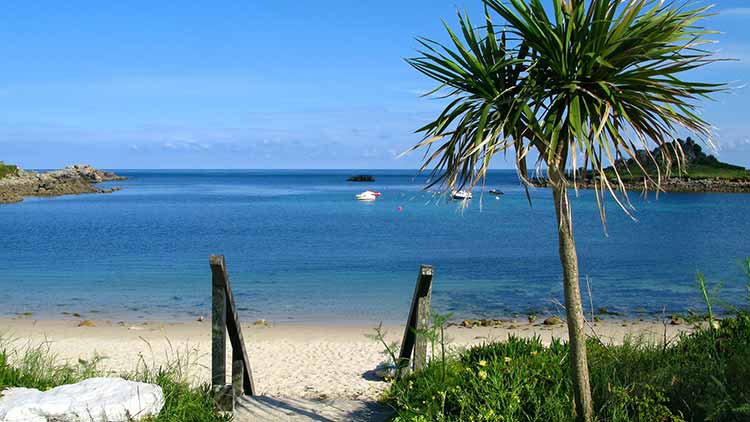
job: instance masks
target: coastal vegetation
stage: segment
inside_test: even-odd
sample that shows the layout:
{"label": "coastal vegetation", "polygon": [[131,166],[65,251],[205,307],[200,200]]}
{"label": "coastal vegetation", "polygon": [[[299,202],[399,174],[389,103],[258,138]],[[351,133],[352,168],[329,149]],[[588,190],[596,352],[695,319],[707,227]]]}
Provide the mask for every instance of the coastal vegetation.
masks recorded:
{"label": "coastal vegetation", "polygon": [[[669,192],[750,192],[750,171],[743,167],[719,161],[715,156],[704,153],[700,145],[689,137],[685,140],[679,139],[655,148],[651,151],[637,150],[635,154],[638,158],[618,159],[615,164],[605,168],[603,173],[610,185],[619,188],[618,175],[622,185],[631,190],[659,190]],[[575,171],[569,170],[566,176],[574,183],[576,188],[589,189],[597,189],[603,186],[600,172],[580,168]],[[537,177],[530,180],[537,187],[551,187],[549,178]],[[676,152],[681,156],[681,162],[666,159]]]}
{"label": "coastal vegetation", "polygon": [[[594,420],[614,422],[649,421],[671,422],[716,421],[750,421],[750,326],[748,308],[729,307],[727,317],[718,322],[714,319],[713,308],[703,277],[699,275],[699,286],[708,310],[701,315],[685,316],[696,327],[692,333],[669,338],[656,342],[637,337],[627,338],[622,345],[607,345],[594,336],[586,342],[591,371]],[[570,356],[567,343],[557,340],[546,346],[537,338],[526,339],[511,336],[505,341],[487,343],[467,350],[439,351],[423,371],[395,380],[384,398],[397,410],[397,422],[450,421],[571,421],[575,419],[570,404],[573,399],[573,381],[569,367]],[[437,341],[438,348],[445,348],[445,341]],[[745,265],[750,279],[750,260]]]}
{"label": "coastal vegetation", "polygon": [[[33,388],[44,391],[60,385],[75,383],[89,378],[101,376],[114,376],[99,367],[103,358],[95,356],[88,360],[80,359],[74,363],[59,361],[58,357],[50,351],[48,344],[28,345],[21,347],[14,347],[14,342],[7,338],[1,338],[0,343],[0,393],[7,388],[12,387]],[[182,422],[186,421],[207,422],[231,421],[229,416],[216,411],[213,396],[208,385],[191,385],[188,375],[192,365],[190,357],[177,352],[165,364],[155,366],[147,365],[142,358],[140,364],[132,372],[115,375],[131,380],[156,384],[162,387],[165,400],[164,406],[158,416],[148,420],[152,422]]]}
{"label": "coastal vegetation", "polygon": [[[408,62],[418,71],[439,83],[431,93],[448,100],[444,110],[432,121],[417,130],[425,136],[413,149],[428,148],[422,169],[433,168],[431,186],[442,185],[449,190],[470,189],[483,181],[496,153],[514,152],[517,171],[527,185],[528,157],[537,157],[536,168],[546,169],[554,203],[569,338],[568,359],[576,420],[587,422],[595,420],[579,280],[577,251],[573,233],[572,211],[568,193],[580,162],[584,172],[591,170],[600,175],[601,184],[594,184],[601,221],[605,221],[604,201],[607,193],[628,213],[630,208],[622,176],[616,171],[614,184],[605,175],[606,162],[613,163],[620,157],[628,157],[643,166],[636,151],[653,142],[658,148],[671,142],[677,126],[705,139],[711,138],[711,126],[696,111],[696,101],[725,89],[725,85],[684,80],[685,73],[716,61],[702,46],[710,42],[705,36],[712,33],[699,25],[710,9],[683,2],[604,0],[579,1],[553,0],[549,8],[540,0],[484,0],[485,20],[477,29],[466,15],[458,14],[460,33],[446,26],[452,45],[447,46],[421,37],[422,51]],[[668,167],[684,162],[682,152],[677,150],[663,156]],[[505,397],[501,391],[485,390],[480,400],[499,401]],[[503,23],[500,27],[492,21],[498,16]],[[615,193],[616,188],[625,193],[624,198]],[[595,391],[603,388],[596,379]],[[573,177],[568,177],[568,169],[573,169]]]}
{"label": "coastal vegetation", "polygon": [[[684,140],[678,139],[664,146],[656,148],[649,152],[641,150],[636,153],[640,158],[636,160],[632,158],[625,160],[619,160],[612,166],[606,168],[605,173],[611,180],[615,180],[618,172],[624,180],[641,180],[645,177],[656,179],[659,174],[671,174],[677,177],[684,177],[690,179],[707,179],[711,178],[726,179],[750,179],[750,171],[743,167],[719,161],[715,156],[706,154],[700,145],[689,137]],[[669,156],[669,152],[663,151],[667,148],[682,152],[683,161],[681,166],[674,162],[669,163],[662,157],[665,155]],[[649,160],[649,156],[654,157],[654,160]],[[644,163],[640,167],[639,163]]]}
{"label": "coastal vegetation", "polygon": [[[747,363],[750,359],[750,315],[742,314],[722,320],[719,329],[702,328],[692,334],[684,334],[672,342],[661,344],[647,342],[636,337],[625,341],[623,345],[607,346],[592,338],[586,343],[591,370],[594,420],[615,422],[648,421],[678,422],[685,421],[747,421],[750,417],[750,368]],[[510,336],[506,341],[478,346],[443,360],[432,361],[424,371],[395,382],[385,398],[398,411],[397,422],[458,421],[572,421],[571,403],[573,399],[572,379],[568,370],[570,357],[566,342],[555,341],[546,346],[537,338],[527,339]]]}
{"label": "coastal vegetation", "polygon": [[4,162],[0,161],[0,179],[6,177],[10,176],[14,176],[18,174],[18,167],[15,165],[5,164]]}

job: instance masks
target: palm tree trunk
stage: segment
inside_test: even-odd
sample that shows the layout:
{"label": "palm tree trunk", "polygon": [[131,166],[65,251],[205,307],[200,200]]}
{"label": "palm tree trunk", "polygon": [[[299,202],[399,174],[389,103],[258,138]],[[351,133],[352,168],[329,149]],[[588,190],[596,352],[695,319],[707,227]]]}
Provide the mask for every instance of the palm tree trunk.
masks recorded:
{"label": "palm tree trunk", "polygon": [[577,253],[573,235],[572,218],[569,199],[564,179],[564,171],[550,171],[558,228],[559,254],[563,270],[564,295],[568,327],[574,390],[576,418],[580,422],[593,422],[593,408],[589,376],[584,328],[584,317],[579,282]]}

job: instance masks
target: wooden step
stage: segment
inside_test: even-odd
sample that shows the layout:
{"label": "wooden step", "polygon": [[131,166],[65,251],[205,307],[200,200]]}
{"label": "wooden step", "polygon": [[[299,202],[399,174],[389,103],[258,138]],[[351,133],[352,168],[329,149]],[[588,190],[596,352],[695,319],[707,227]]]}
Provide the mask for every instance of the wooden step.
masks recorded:
{"label": "wooden step", "polygon": [[235,422],[253,422],[258,421],[273,422],[385,422],[394,414],[390,407],[373,402],[360,401],[343,399],[323,399],[276,398],[265,396],[258,396],[250,397],[244,396],[239,399],[235,409]]}

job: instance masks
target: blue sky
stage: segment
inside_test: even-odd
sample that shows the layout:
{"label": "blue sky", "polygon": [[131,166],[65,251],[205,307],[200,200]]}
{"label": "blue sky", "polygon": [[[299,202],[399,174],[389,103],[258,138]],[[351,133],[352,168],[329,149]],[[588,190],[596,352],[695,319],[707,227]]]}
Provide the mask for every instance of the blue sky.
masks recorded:
{"label": "blue sky", "polygon": [[[456,7],[481,14],[480,0],[316,1],[277,0],[264,2],[213,1],[209,2],[159,2],[5,1],[0,16],[0,159],[29,168],[53,168],[81,161],[105,168],[415,168],[419,163],[420,153],[396,160],[396,155],[420,139],[412,132],[439,110],[439,103],[418,97],[434,85],[402,61],[415,53],[417,35],[446,39],[439,19],[454,23]],[[717,47],[721,56],[737,58],[736,62],[718,64],[695,75],[700,80],[731,81],[739,88],[704,105],[706,118],[717,126],[719,158],[750,167],[750,108],[743,85],[750,80],[750,2],[745,0],[720,0],[716,9],[723,13],[707,22],[707,26],[724,32]],[[499,160],[496,167],[511,167],[513,162]]]}

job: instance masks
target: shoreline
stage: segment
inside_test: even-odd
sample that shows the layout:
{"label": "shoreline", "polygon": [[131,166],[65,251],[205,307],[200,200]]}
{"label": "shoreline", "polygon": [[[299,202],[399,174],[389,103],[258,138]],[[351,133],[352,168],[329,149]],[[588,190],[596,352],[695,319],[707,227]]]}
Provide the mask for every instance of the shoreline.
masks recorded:
{"label": "shoreline", "polygon": [[[285,397],[323,398],[328,397],[375,400],[389,384],[374,378],[373,371],[385,358],[382,345],[366,336],[374,333],[375,324],[342,325],[328,324],[271,323],[267,326],[256,325],[252,322],[242,322],[242,328],[256,383],[261,394]],[[178,359],[189,368],[188,379],[196,383],[207,382],[210,378],[211,320],[187,322],[140,321],[136,322],[71,319],[0,318],[0,337],[4,346],[23,348],[42,344],[60,359],[74,362],[91,359],[97,355],[101,357],[100,367],[114,373],[133,372],[139,363],[154,366]],[[489,341],[505,340],[509,335],[524,337],[540,336],[546,344],[553,338],[567,339],[567,325],[544,326],[541,322],[518,321],[495,327],[473,327],[451,326],[446,329],[450,346],[461,348]],[[672,325],[656,320],[607,320],[593,324],[596,335],[606,343],[620,343],[628,336],[639,336],[648,341],[661,341],[665,335],[669,339],[693,329],[689,324]],[[403,324],[384,325],[387,340],[399,342],[404,330]]]}
{"label": "shoreline", "polygon": [[[628,192],[643,192],[645,187],[647,192],[681,193],[733,193],[737,194],[750,193],[750,179],[697,178],[673,177],[664,179],[658,187],[654,182],[649,182],[644,185],[643,180],[628,180],[623,182],[625,187]],[[576,185],[577,189],[590,190],[597,188],[597,183],[590,180],[577,180]],[[538,188],[550,188],[550,182],[546,179],[530,179],[531,186]],[[610,184],[615,191],[619,193],[620,189],[617,181],[610,180]],[[573,189],[573,183],[571,180],[569,188]]]}
{"label": "shoreline", "polygon": [[126,180],[126,178],[113,173],[96,169],[88,165],[72,165],[63,169],[44,172],[36,172],[19,169],[13,174],[0,179],[0,204],[9,204],[21,202],[28,197],[49,197],[90,193],[114,193],[122,188],[116,187],[101,189],[95,185],[104,182]]}
{"label": "shoreline", "polygon": [[[0,313],[0,321],[68,321],[79,322],[85,320],[90,320],[110,323],[141,324],[155,323],[173,325],[188,324],[210,320],[210,308],[206,312],[162,313],[134,312],[122,313],[111,313],[99,310],[71,310],[57,312],[43,311],[21,311]],[[239,313],[242,324],[252,325],[261,321],[274,326],[345,327],[375,327],[381,323],[385,326],[396,326],[405,324],[409,309],[405,308],[399,311],[398,317],[391,316],[387,319],[368,317],[351,318],[347,316],[313,315],[290,316],[286,314],[257,314],[252,316]],[[542,324],[544,320],[550,317],[561,317],[561,312],[548,312],[528,312],[504,313],[487,316],[449,314],[450,318],[445,322],[448,327],[458,326],[485,327],[525,324],[531,319],[534,325]],[[648,322],[670,320],[674,317],[681,319],[689,310],[651,310],[631,311],[613,310],[603,307],[594,312],[594,321],[608,323],[623,321],[628,322]],[[719,319],[725,315],[719,310],[715,314]],[[586,311],[585,316],[590,319],[592,312]]]}

